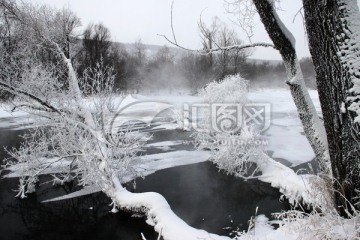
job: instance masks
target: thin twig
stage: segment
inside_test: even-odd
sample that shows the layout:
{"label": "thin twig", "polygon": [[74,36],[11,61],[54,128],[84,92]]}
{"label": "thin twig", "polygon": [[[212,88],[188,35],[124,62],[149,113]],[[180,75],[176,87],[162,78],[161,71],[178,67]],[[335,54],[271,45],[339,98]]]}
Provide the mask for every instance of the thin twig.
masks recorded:
{"label": "thin twig", "polygon": [[[303,17],[302,13],[303,7],[303,5],[297,12],[294,16],[293,21],[294,24],[296,18],[299,14]],[[304,18],[303,19],[304,21]]]}
{"label": "thin twig", "polygon": [[174,1],[176,0],[173,0],[171,6],[171,26],[173,37],[175,43],[177,43],[176,36],[174,31],[173,22],[173,11]]}

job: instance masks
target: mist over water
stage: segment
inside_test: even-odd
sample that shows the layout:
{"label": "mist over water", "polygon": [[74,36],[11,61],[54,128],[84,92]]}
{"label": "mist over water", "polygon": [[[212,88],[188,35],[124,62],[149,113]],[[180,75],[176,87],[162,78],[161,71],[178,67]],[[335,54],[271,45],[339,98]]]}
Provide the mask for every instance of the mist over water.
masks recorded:
{"label": "mist over water", "polygon": [[156,65],[153,69],[146,69],[144,74],[145,78],[143,80],[143,84],[141,87],[141,92],[147,94],[172,94],[176,95],[189,93],[191,90],[191,85],[189,81],[186,77],[184,73],[178,68],[171,64],[165,63]]}
{"label": "mist over water", "polygon": [[[220,81],[226,76],[239,73],[244,79],[249,80],[249,90],[263,89],[268,88],[282,88],[287,89],[288,87],[286,83],[287,77],[283,63],[280,61],[271,61],[248,59],[238,65],[236,72],[231,68],[225,68],[225,70],[220,70],[220,66],[215,65],[211,67],[206,65],[207,56],[200,56],[188,53],[183,53],[176,55],[172,55],[166,58],[153,57],[145,67],[141,69],[140,77],[141,83],[140,92],[144,94],[158,95],[165,94],[175,95],[182,94],[195,94],[201,89],[209,83],[215,81]],[[305,58],[300,61],[306,85],[311,89],[316,89],[315,74],[311,59]]]}

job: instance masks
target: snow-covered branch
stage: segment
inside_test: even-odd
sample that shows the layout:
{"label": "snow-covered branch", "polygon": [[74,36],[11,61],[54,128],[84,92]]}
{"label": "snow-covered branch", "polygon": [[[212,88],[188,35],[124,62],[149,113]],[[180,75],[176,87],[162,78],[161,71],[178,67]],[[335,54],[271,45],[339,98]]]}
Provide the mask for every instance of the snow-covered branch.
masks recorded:
{"label": "snow-covered branch", "polygon": [[179,48],[187,51],[192,52],[203,55],[207,55],[213,53],[224,51],[238,50],[242,50],[250,48],[259,47],[269,47],[274,48],[274,46],[275,45],[263,42],[241,45],[234,45],[222,47],[213,48],[209,49],[202,50],[198,49],[190,49],[178,44],[174,41],[170,40],[167,36],[158,34],[167,40],[170,43],[175,46]]}
{"label": "snow-covered branch", "polygon": [[[274,45],[273,45],[269,43],[262,42],[249,44],[240,45],[238,44],[226,46],[222,46],[211,39],[211,40],[216,46],[214,49],[211,45],[206,49],[201,50],[199,49],[190,49],[185,47],[178,43],[177,39],[176,38],[175,30],[173,24],[173,11],[174,1],[171,6],[171,28],[172,32],[173,40],[169,39],[166,35],[160,34],[157,35],[162,37],[171,44],[181,49],[191,52],[203,55],[208,55],[213,53],[220,52],[235,50],[239,51],[251,48],[258,47],[270,47],[274,48]],[[199,26],[202,32],[207,32],[200,18],[200,21]],[[213,38],[213,36],[214,32],[209,34],[211,35],[205,37],[209,37]]]}
{"label": "snow-covered branch", "polygon": [[[30,98],[31,99],[35,101],[43,107],[43,108],[40,107],[27,105],[27,107],[40,110],[39,109],[51,112],[55,112],[61,114],[59,110],[54,107],[50,104],[44,101],[38,97],[26,91],[19,89],[15,89],[17,88],[13,87],[6,83],[0,81],[0,86],[5,90],[14,94],[20,94]],[[25,104],[21,105],[24,106],[25,106]]]}

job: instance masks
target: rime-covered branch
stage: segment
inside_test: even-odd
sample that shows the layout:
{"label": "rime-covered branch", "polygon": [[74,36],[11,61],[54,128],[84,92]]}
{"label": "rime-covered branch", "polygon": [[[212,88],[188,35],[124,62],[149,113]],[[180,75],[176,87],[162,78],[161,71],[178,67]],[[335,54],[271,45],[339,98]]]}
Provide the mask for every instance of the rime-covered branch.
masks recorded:
{"label": "rime-covered branch", "polygon": [[[191,52],[203,55],[208,55],[213,53],[227,51],[236,50],[238,51],[256,47],[270,47],[274,48],[274,45],[273,45],[269,43],[263,43],[263,42],[248,44],[243,45],[239,45],[221,46],[214,42],[217,46],[218,47],[214,48],[213,49],[211,45],[210,48],[201,50],[197,49],[198,50],[187,48],[181,45],[177,42],[176,37],[175,30],[173,24],[173,11],[174,1],[171,6],[171,28],[172,32],[173,40],[171,40],[165,35],[159,34],[157,35],[162,37],[171,44],[181,49]],[[200,17],[200,29],[201,27],[203,32],[204,30],[204,26]]]}
{"label": "rime-covered branch", "polygon": [[[0,86],[4,88],[6,90],[12,93],[16,94],[20,94],[30,98],[30,99],[34,100],[40,104],[42,106],[46,108],[46,111],[53,112],[55,112],[61,114],[61,112],[50,104],[42,100],[38,97],[26,91],[18,89],[15,88],[6,83],[0,81]],[[35,108],[36,108],[36,106],[32,106]]]}
{"label": "rime-covered branch", "polygon": [[259,47],[269,47],[274,48],[274,46],[273,44],[265,43],[260,42],[260,43],[247,44],[243,45],[235,45],[223,47],[219,47],[210,49],[200,50],[190,49],[180,45],[174,41],[172,41],[164,35],[159,35],[166,39],[168,42],[175,46],[179,48],[187,51],[192,52],[203,55],[206,55],[217,52],[235,50],[242,50],[250,48]]}

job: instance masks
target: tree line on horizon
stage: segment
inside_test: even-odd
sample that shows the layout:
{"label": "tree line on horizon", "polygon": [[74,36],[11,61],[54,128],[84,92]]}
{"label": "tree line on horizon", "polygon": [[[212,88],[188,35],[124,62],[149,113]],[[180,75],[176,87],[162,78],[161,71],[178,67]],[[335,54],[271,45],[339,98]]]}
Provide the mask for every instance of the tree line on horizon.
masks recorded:
{"label": "tree line on horizon", "polygon": [[[156,52],[151,50],[139,39],[130,48],[120,43],[112,41],[110,30],[102,23],[88,25],[81,33],[76,30],[81,24],[81,20],[70,9],[64,8],[60,10],[50,8],[45,5],[41,7],[44,15],[50,11],[58,17],[58,40],[66,56],[70,58],[76,69],[78,75],[82,76],[87,68],[93,68],[98,64],[102,64],[113,69],[115,76],[115,91],[146,91],[151,92],[161,90],[167,90],[171,93],[174,91],[191,89],[194,94],[198,89],[213,81],[219,81],[227,75],[240,74],[246,79],[250,81],[252,87],[285,87],[286,73],[283,63],[274,64],[267,61],[258,62],[249,60],[253,50],[240,50],[222,51],[215,53],[199,54],[188,51],[173,51],[167,46],[160,47]],[[214,18],[212,23],[208,26],[201,22],[198,25],[203,51],[220,46],[240,45],[244,42],[237,36],[236,32],[218,19]],[[19,54],[26,45],[25,41],[31,41],[30,37],[24,37],[26,31],[4,13],[0,20],[0,42],[5,52],[10,55]],[[314,71],[311,58],[304,58],[300,62],[303,69],[307,85],[311,88],[316,88]],[[38,53],[43,61],[54,62],[53,55],[45,49]],[[11,95],[2,93],[1,98],[6,99]],[[58,71],[59,76],[67,71]],[[63,79],[67,79],[64,74]]]}

